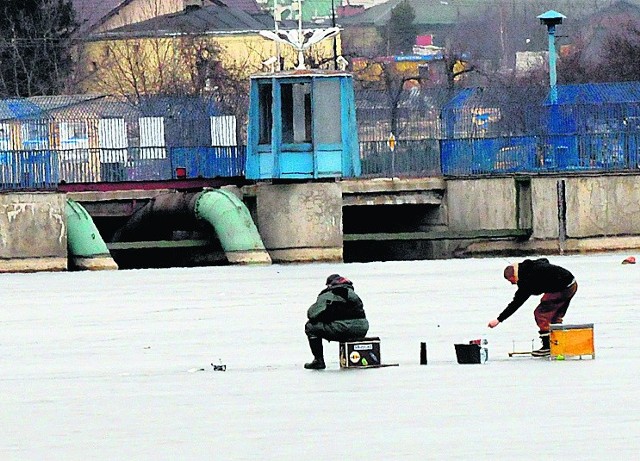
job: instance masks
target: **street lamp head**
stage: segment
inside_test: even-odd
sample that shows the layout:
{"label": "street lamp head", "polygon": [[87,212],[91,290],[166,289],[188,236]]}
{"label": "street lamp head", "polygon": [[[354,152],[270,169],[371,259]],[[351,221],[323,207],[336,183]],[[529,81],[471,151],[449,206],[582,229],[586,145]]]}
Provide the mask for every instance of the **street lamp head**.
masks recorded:
{"label": "street lamp head", "polygon": [[566,19],[566,16],[554,10],[550,10],[536,17],[540,20],[541,24],[548,26],[554,26],[562,23],[563,19]]}

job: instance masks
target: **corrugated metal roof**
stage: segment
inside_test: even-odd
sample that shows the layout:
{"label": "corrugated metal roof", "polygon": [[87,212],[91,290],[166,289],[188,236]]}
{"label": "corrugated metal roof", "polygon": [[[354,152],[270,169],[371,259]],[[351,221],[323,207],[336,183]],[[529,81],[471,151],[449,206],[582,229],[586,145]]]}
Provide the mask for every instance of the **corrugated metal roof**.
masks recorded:
{"label": "corrugated metal roof", "polygon": [[266,13],[253,15],[234,7],[223,6],[216,4],[161,16],[145,21],[121,27],[104,33],[106,35],[125,35],[134,36],[138,34],[150,35],[148,34],[158,35],[184,33],[227,32],[236,32],[262,30],[273,28],[273,18]]}
{"label": "corrugated metal roof", "polygon": [[30,119],[37,119],[46,118],[46,115],[42,108],[28,99],[7,99],[3,100],[0,100],[0,118],[5,119],[17,119],[21,120]]}
{"label": "corrugated metal roof", "polygon": [[[77,19],[81,26],[81,31],[87,31],[99,24],[105,19],[118,13],[122,7],[132,3],[137,0],[71,0],[76,12]],[[261,9],[255,0],[216,0],[220,3],[223,3],[228,6],[244,11],[250,14],[261,14]],[[205,0],[205,5],[213,0]]]}
{"label": "corrugated metal roof", "polygon": [[40,119],[52,119],[59,118],[66,119],[85,118],[90,116],[105,117],[129,117],[140,112],[137,108],[119,98],[101,95],[62,95],[58,96],[38,96],[27,98],[13,98],[0,100],[0,120],[4,121],[15,120]]}
{"label": "corrugated metal roof", "polygon": [[[597,83],[566,85],[557,85],[557,104],[609,104],[640,103],[640,82],[617,82],[615,83]],[[550,104],[550,98],[546,98],[545,104]]]}
{"label": "corrugated metal roof", "polygon": [[[463,17],[467,17],[472,14],[477,14],[485,9],[492,2],[489,0],[408,0],[414,11],[415,15],[414,24],[454,24],[460,21]],[[365,25],[381,26],[386,24],[389,20],[391,16],[391,11],[400,3],[405,0],[389,0],[388,2],[368,8],[363,13],[344,18],[339,18],[339,24],[344,26]]]}
{"label": "corrugated metal roof", "polygon": [[115,10],[127,0],[72,0],[73,5],[76,12],[77,19],[80,24],[80,31],[87,31],[97,24],[111,12]]}
{"label": "corrugated metal roof", "polygon": [[51,111],[75,105],[102,98],[102,96],[85,94],[81,95],[65,95],[43,96],[35,96],[28,98],[28,101],[38,106],[44,111]]}
{"label": "corrugated metal roof", "polygon": [[[496,13],[506,6],[517,13],[532,16],[532,22],[536,22],[535,16],[549,9],[556,10],[565,14],[570,13],[570,18],[583,17],[610,6],[612,2],[594,2],[570,0],[542,0],[535,2],[531,0],[510,0],[506,2],[502,0],[408,0],[414,11],[415,15],[414,24],[421,25],[455,25],[465,19],[478,17],[486,11],[492,11]],[[392,9],[405,0],[389,0],[388,2],[369,8],[360,14],[338,19],[341,26],[381,26],[386,24],[390,18]],[[628,4],[636,5],[640,4],[640,0],[626,0]]]}
{"label": "corrugated metal roof", "polygon": [[256,0],[218,0],[230,7],[233,7],[249,13],[260,13],[262,8],[257,4]]}
{"label": "corrugated metal roof", "polygon": [[149,95],[141,98],[139,105],[140,111],[146,116],[183,117],[187,117],[191,114],[214,116],[222,114],[217,105],[213,97],[191,96],[183,95],[179,96],[165,95]]}
{"label": "corrugated metal roof", "polygon": [[18,98],[0,99],[0,121],[23,120],[68,120],[83,119],[93,117],[101,118],[120,117],[127,119],[132,119],[144,116],[172,116],[190,114],[220,115],[215,99],[196,96],[149,95],[142,98],[137,106],[119,97],[106,95],[86,95],[37,96],[28,98]]}

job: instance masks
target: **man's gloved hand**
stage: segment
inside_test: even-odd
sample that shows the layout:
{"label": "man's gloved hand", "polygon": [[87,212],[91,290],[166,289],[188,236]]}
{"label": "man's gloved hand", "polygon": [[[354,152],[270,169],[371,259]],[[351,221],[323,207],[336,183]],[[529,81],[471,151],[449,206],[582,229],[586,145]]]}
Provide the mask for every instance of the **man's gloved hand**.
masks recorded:
{"label": "man's gloved hand", "polygon": [[494,320],[489,321],[488,326],[490,328],[494,328],[501,322],[497,319],[492,319]]}

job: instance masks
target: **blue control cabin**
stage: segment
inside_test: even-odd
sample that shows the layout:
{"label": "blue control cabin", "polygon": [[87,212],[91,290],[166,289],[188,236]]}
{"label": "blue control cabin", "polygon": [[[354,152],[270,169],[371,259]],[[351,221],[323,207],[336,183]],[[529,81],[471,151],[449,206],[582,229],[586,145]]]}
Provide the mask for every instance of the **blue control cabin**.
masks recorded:
{"label": "blue control cabin", "polygon": [[246,177],[255,180],[279,179],[288,180],[302,180],[328,178],[355,177],[361,174],[352,74],[340,71],[296,70],[269,74],[259,74],[251,77]]}

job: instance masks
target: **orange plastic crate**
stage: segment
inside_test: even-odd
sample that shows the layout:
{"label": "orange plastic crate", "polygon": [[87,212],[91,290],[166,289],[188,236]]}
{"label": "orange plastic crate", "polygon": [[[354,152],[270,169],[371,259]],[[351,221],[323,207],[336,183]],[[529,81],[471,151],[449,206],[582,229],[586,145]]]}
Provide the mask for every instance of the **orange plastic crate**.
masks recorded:
{"label": "orange plastic crate", "polygon": [[558,358],[558,356],[567,357],[575,357],[590,356],[595,359],[594,336],[593,324],[568,325],[560,324],[552,324],[550,328],[550,352],[551,358]]}

